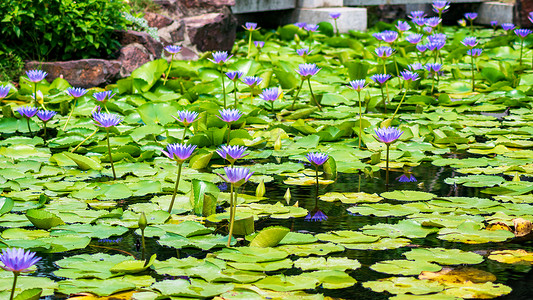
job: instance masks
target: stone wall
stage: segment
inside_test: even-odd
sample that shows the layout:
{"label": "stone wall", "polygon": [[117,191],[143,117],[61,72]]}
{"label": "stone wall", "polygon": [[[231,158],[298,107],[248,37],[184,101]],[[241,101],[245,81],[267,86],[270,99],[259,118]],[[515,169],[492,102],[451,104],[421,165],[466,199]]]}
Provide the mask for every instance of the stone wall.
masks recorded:
{"label": "stone wall", "polygon": [[182,51],[174,57],[178,59],[191,60],[197,59],[200,52],[216,50],[231,50],[235,40],[237,21],[231,12],[230,7],[235,4],[235,0],[154,0],[161,8],[159,13],[147,12],[145,18],[150,26],[158,29],[159,42],[148,34],[131,30],[118,32],[119,40],[122,46],[117,59],[86,59],[62,62],[41,62],[31,61],[26,63],[25,69],[27,70],[39,68],[49,73],[46,79],[51,80],[61,76],[74,86],[86,88],[108,84],[120,78],[129,76],[133,70],[152,60],[161,58],[163,54],[163,48],[167,45],[182,45]]}

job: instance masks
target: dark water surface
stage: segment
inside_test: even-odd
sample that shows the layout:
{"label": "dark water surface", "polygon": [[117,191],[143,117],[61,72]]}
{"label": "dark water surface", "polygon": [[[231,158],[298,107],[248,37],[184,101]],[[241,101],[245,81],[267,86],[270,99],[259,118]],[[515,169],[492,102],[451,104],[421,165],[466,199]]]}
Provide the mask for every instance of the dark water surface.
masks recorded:
{"label": "dark water surface", "polygon": [[[332,202],[317,201],[317,192],[314,186],[289,186],[282,183],[283,177],[275,176],[276,181],[266,184],[268,203],[286,202],[283,197],[287,188],[290,187],[292,196],[290,206],[298,200],[298,205],[312,211],[316,206],[327,215],[328,219],[320,222],[309,222],[303,218],[283,220],[271,219],[263,219],[256,222],[256,230],[275,225],[288,227],[292,231],[318,233],[334,230],[356,230],[366,225],[381,223],[396,223],[403,218],[391,218],[350,215],[346,209],[352,205],[344,204],[338,201]],[[368,268],[371,264],[384,260],[403,259],[402,253],[409,251],[413,247],[434,247],[453,248],[485,254],[487,250],[522,249],[533,252],[533,242],[529,241],[517,243],[512,241],[507,243],[469,244],[447,242],[436,238],[435,233],[424,239],[411,239],[412,243],[409,247],[390,250],[349,250],[331,255],[358,259],[363,266],[349,274],[359,281],[354,287],[337,290],[327,290],[319,288],[315,291],[307,291],[322,293],[326,296],[348,299],[388,299],[391,295],[387,293],[377,293],[363,287],[362,282],[390,277],[394,275],[378,273]],[[411,170],[419,182],[401,183],[395,180],[402,173],[390,172],[391,184],[388,190],[414,190],[430,192],[440,196],[489,197],[475,188],[448,185],[443,182],[445,178],[456,176],[452,168],[434,166],[429,163],[424,163]],[[504,283],[513,289],[511,294],[496,299],[533,299],[533,273],[527,268],[508,265],[486,259],[483,263],[473,266],[476,268],[493,273],[497,278],[496,283]],[[381,193],[385,191],[384,178],[386,173],[382,170],[380,174],[382,178],[370,178],[357,174],[340,174],[334,184],[319,187],[318,194],[322,195],[328,192],[352,192]],[[69,252],[67,256],[89,253],[105,252],[111,254],[125,254],[124,251],[140,258],[140,238],[131,231],[117,240],[116,236],[109,240],[93,241],[88,248]],[[165,260],[171,257],[179,257],[194,256],[200,258],[205,256],[208,252],[189,249],[177,251],[171,248],[159,246],[154,238],[147,238],[147,256],[157,252],[157,260]],[[57,269],[53,262],[60,259],[65,255],[60,253],[45,255],[39,265],[39,271],[35,276],[45,276],[57,280],[62,280],[51,273]],[[250,194],[255,193],[255,185],[247,184],[244,192]],[[284,273],[290,274],[297,272],[293,269]],[[158,279],[164,278],[153,273],[153,276]],[[46,299],[57,299],[56,295]]]}

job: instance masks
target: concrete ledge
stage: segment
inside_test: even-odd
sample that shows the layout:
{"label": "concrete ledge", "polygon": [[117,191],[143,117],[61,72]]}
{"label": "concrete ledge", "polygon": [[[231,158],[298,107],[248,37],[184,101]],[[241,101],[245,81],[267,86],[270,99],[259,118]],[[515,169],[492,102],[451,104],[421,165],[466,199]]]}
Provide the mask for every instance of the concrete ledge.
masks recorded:
{"label": "concrete ledge", "polygon": [[514,5],[505,3],[495,2],[486,2],[481,4],[478,10],[478,17],[475,23],[486,25],[490,25],[490,22],[494,20],[500,24],[505,23],[514,23]]}
{"label": "concrete ledge", "polygon": [[[344,6],[361,6],[384,5],[397,5],[418,4],[429,4],[433,2],[433,0],[344,0]],[[478,3],[486,0],[448,0],[452,3]]]}
{"label": "concrete ledge", "polygon": [[329,14],[335,12],[341,13],[340,17],[337,21],[339,31],[345,33],[349,30],[364,31],[367,29],[367,12],[366,8],[335,7],[329,8],[299,8],[294,10],[291,21],[294,22],[303,22],[315,24],[325,21],[333,22]]}
{"label": "concrete ledge", "polygon": [[284,10],[288,9],[292,9],[296,8],[296,0],[236,0],[235,4],[232,8],[232,12],[235,14],[250,13],[268,11]]}
{"label": "concrete ledge", "polygon": [[342,7],[343,5],[343,1],[345,0],[298,0],[298,4],[297,7],[302,8],[311,8],[330,7]]}

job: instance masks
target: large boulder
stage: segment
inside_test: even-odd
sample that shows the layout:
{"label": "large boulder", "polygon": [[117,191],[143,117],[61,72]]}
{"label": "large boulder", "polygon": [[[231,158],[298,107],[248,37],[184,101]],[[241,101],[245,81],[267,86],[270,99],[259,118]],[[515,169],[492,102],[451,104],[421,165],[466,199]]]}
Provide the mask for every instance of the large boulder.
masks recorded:
{"label": "large boulder", "polygon": [[127,30],[125,31],[119,31],[119,41],[121,45],[125,46],[131,44],[137,43],[141,45],[146,48],[148,52],[152,55],[154,59],[160,58],[163,50],[163,46],[161,42],[157,41],[153,38],[148,33],[135,31],[131,30]]}
{"label": "large boulder", "polygon": [[231,50],[236,36],[237,21],[227,8],[226,11],[221,13],[211,13],[185,18],[183,19],[185,23],[189,39],[192,44],[196,46],[198,50],[202,51],[219,50]]}
{"label": "large boulder", "polygon": [[174,21],[172,18],[159,14],[151,12],[146,12],[143,17],[147,22],[149,27],[154,27],[160,29],[168,26],[171,25]]}
{"label": "large boulder", "polygon": [[530,22],[528,18],[530,12],[533,12],[533,0],[517,0],[515,6],[515,11],[517,12],[518,16],[517,15],[519,25],[520,27],[524,27],[531,28],[532,26],[531,20]]}
{"label": "large boulder", "polygon": [[138,43],[133,43],[123,47],[120,51],[120,55],[118,59],[121,64],[120,73],[120,77],[126,77],[130,75],[133,71],[144,64],[149,62],[153,60],[151,55],[145,47]]}
{"label": "large boulder", "polygon": [[25,64],[25,70],[40,69],[48,72],[47,80],[53,80],[61,76],[71,84],[72,86],[88,88],[104,84],[108,84],[113,82],[119,78],[120,67],[120,62],[116,60],[92,59],[83,59],[79,60],[58,62],[45,62],[31,61]]}

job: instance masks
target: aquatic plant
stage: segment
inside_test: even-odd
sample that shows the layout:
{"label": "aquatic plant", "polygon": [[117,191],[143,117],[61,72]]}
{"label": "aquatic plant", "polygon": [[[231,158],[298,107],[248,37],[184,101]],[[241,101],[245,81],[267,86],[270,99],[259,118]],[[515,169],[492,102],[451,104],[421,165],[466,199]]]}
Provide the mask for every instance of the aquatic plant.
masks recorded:
{"label": "aquatic plant", "polygon": [[228,136],[227,143],[229,146],[230,140],[231,124],[239,120],[242,115],[242,111],[241,113],[238,109],[222,109],[224,110],[219,110],[219,112],[220,116],[217,116],[218,118],[227,123],[228,131]]}
{"label": "aquatic plant", "polygon": [[183,143],[176,143],[172,144],[167,144],[166,151],[162,150],[162,153],[166,155],[170,159],[176,161],[178,166],[178,170],[177,177],[172,197],[171,202],[167,211],[171,214],[176,197],[181,175],[183,164],[186,160],[190,158],[197,146],[195,145],[190,145]]}
{"label": "aquatic plant", "polygon": [[[41,82],[48,74],[48,73],[41,70],[28,70],[30,71],[26,71],[26,74],[29,80],[29,81],[33,83],[34,95],[35,106],[39,105],[37,95],[37,83]],[[45,109],[44,105],[44,101],[43,99],[43,103],[40,103],[42,108]]]}
{"label": "aquatic plant", "polygon": [[266,101],[270,102],[271,108],[271,113],[274,114],[274,102],[275,100],[279,100],[282,96],[282,90],[276,87],[274,88],[270,88],[264,89],[262,93],[258,96],[262,99]]}
{"label": "aquatic plant", "polygon": [[231,146],[225,145],[221,145],[216,151],[220,156],[230,162],[231,166],[233,166],[236,160],[240,159],[248,155],[250,153],[245,153],[245,152],[248,148],[243,146],[235,145]]}
{"label": "aquatic plant", "polygon": [[317,152],[310,152],[305,156],[315,169],[316,185],[318,190],[319,183],[318,176],[318,167],[324,164],[329,158],[328,154]]}
{"label": "aquatic plant", "polygon": [[478,16],[478,14],[473,12],[468,12],[464,14],[465,19],[469,21],[470,23],[471,32],[473,33],[474,31],[473,26],[473,22]]}
{"label": "aquatic plant", "polygon": [[260,29],[260,27],[257,27],[257,23],[250,22],[246,22],[244,26],[243,24],[243,28],[248,32],[248,49],[247,58],[251,57],[250,56],[251,49],[252,43],[252,39],[253,31],[256,31]]}
{"label": "aquatic plant", "polygon": [[47,131],[47,122],[51,120],[57,113],[58,112],[47,110],[38,110],[36,114],[39,119],[43,122],[44,131],[43,135],[45,143],[46,143]]}
{"label": "aquatic plant", "polygon": [[359,149],[361,149],[362,133],[362,110],[361,95],[361,91],[366,87],[365,84],[365,79],[362,79],[358,80],[354,80],[349,82],[351,88],[355,90],[358,94],[359,114]]}
{"label": "aquatic plant", "polygon": [[199,114],[196,112],[185,110],[179,110],[181,111],[177,111],[177,116],[173,116],[173,118],[180,122],[184,125],[184,132],[181,141],[183,143],[185,139],[186,133],[190,125],[195,122]]}
{"label": "aquatic plant", "polygon": [[115,126],[122,122],[123,119],[119,116],[115,114],[105,113],[101,113],[99,108],[91,114],[96,126],[104,128],[106,130],[106,134],[108,150],[108,154],[113,174],[113,179],[116,180],[116,174],[112,157],[110,142],[109,132],[110,128]]}
{"label": "aquatic plant", "polygon": [[529,29],[522,28],[520,29],[515,29],[514,32],[520,39],[520,53],[519,64],[522,65],[523,50],[523,46],[525,38],[530,34],[533,32],[533,31]]}
{"label": "aquatic plant", "polygon": [[22,106],[24,107],[19,107],[17,110],[21,116],[25,118],[27,122],[28,132],[29,130],[30,135],[32,135],[32,132],[30,126],[29,120],[37,114],[38,108],[36,107],[26,106]]}
{"label": "aquatic plant", "polygon": [[39,257],[35,257],[36,252],[26,251],[21,248],[6,248],[2,249],[2,253],[0,256],[0,262],[2,262],[3,266],[0,266],[4,270],[13,272],[14,277],[9,300],[13,300],[17,281],[18,277],[21,273],[31,272],[30,268],[42,259]]}
{"label": "aquatic plant", "polygon": [[386,186],[390,185],[389,184],[389,153],[390,145],[396,141],[404,132],[395,127],[388,127],[384,128],[377,128],[373,131],[377,134],[373,137],[380,142],[384,143],[386,146]]}
{"label": "aquatic plant", "polygon": [[[386,83],[392,76],[389,74],[375,74],[370,77],[374,82],[379,84],[381,91],[382,98],[384,110],[385,113],[387,113],[387,109],[388,99],[386,99],[385,96],[384,92],[383,87]],[[387,94],[387,98],[388,98],[388,92]]]}
{"label": "aquatic plant", "polygon": [[141,212],[141,214],[138,221],[138,226],[141,231],[141,235],[142,243],[141,241],[142,253],[141,260],[145,260],[145,251],[146,247],[145,242],[145,230],[148,224],[146,216],[144,212]]}
{"label": "aquatic plant", "polygon": [[220,76],[222,81],[223,97],[223,107],[226,108],[226,93],[225,88],[224,73],[223,68],[224,64],[226,64],[233,55],[228,55],[227,51],[216,51],[212,53],[212,59],[207,59],[214,63],[220,66]]}
{"label": "aquatic plant", "polygon": [[335,35],[338,36],[339,36],[339,31],[337,21],[341,15],[341,13],[339,12],[333,12],[328,15],[334,20],[335,31]]}
{"label": "aquatic plant", "polygon": [[0,100],[6,98],[9,93],[11,87],[7,85],[3,86],[0,86]]}
{"label": "aquatic plant", "polygon": [[182,48],[181,46],[173,45],[169,45],[164,48],[167,52],[171,54],[171,60],[170,58],[169,66],[166,72],[165,73],[164,78],[163,85],[166,85],[166,83],[169,77],[169,75],[174,57],[174,55],[180,52]]}
{"label": "aquatic plant", "polygon": [[313,93],[310,81],[310,78],[318,73],[321,69],[322,68],[318,68],[316,64],[308,63],[303,63],[305,64],[300,64],[298,69],[296,69],[296,72],[300,75],[301,81],[301,83],[297,93],[294,98],[293,101],[291,108],[293,111],[295,102],[298,96],[303,84],[303,82],[307,80],[312,99],[315,104],[319,109],[321,111],[322,111],[322,107],[321,106],[316,99]]}
{"label": "aquatic plant", "polygon": [[225,176],[217,173],[218,176],[222,178],[225,182],[230,183],[230,212],[229,229],[228,236],[227,247],[230,247],[231,240],[233,233],[236,210],[237,192],[233,190],[239,187],[246,183],[250,179],[254,172],[247,168],[235,167],[231,167],[224,167]]}
{"label": "aquatic plant", "polygon": [[233,82],[234,86],[234,108],[237,108],[238,104],[237,91],[237,82],[244,74],[243,72],[239,71],[228,71],[230,72],[226,72],[226,76]]}
{"label": "aquatic plant", "polygon": [[67,119],[63,127],[63,131],[65,131],[68,124],[70,120],[77,105],[77,99],[83,96],[87,93],[87,90],[83,88],[79,87],[75,88],[72,87],[68,87],[66,91],[67,94],[74,98],[74,102],[72,105],[72,107]]}

